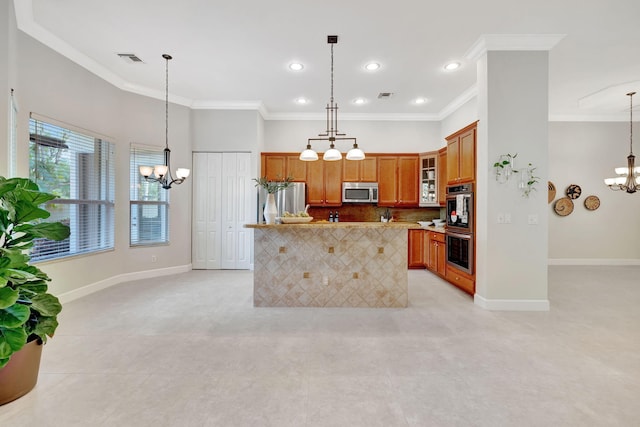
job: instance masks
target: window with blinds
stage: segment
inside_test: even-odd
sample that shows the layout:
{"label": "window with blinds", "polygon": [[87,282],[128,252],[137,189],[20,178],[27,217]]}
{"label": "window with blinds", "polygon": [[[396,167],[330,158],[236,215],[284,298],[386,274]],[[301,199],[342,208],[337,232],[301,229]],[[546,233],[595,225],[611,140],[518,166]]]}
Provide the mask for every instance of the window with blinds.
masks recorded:
{"label": "window with blinds", "polygon": [[139,166],[152,166],[164,164],[164,153],[161,148],[144,146],[132,144],[130,150],[130,246],[165,244],[169,243],[169,192],[161,187],[159,183],[145,180],[139,172]]}
{"label": "window with blinds", "polygon": [[57,198],[47,203],[45,208],[52,214],[48,221],[59,221],[69,225],[71,232],[70,237],[60,242],[40,238],[36,241],[31,254],[32,260],[39,261],[113,249],[114,245],[114,237],[115,149],[113,144],[84,130],[70,129],[70,126],[31,114],[29,125],[30,132],[29,155],[30,177],[43,191],[54,194]]}

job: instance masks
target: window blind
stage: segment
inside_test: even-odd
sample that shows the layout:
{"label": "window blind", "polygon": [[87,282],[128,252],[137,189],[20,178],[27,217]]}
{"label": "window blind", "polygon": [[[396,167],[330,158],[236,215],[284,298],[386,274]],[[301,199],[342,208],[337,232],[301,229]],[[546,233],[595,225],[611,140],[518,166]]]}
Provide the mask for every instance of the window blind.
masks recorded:
{"label": "window blind", "polygon": [[36,241],[31,254],[33,261],[45,260],[111,249],[114,247],[115,151],[114,144],[87,132],[74,130],[42,120],[32,114],[29,122],[30,138],[29,147],[30,177],[43,191],[54,194],[57,198],[47,203],[46,208],[52,215],[47,221],[59,221],[68,225],[71,231],[70,238],[59,242],[40,238]]}
{"label": "window blind", "polygon": [[131,144],[130,153],[130,246],[165,244],[169,242],[169,192],[161,187],[159,183],[145,180],[139,172],[139,166],[154,166],[164,163],[164,154],[162,148],[144,146],[136,144]]}

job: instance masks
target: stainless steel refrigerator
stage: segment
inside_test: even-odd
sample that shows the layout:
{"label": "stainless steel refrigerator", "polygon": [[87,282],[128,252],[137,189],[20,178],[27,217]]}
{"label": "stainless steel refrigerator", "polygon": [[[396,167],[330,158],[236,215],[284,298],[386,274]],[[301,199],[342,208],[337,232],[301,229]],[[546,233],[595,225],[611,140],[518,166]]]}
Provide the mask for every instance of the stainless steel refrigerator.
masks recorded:
{"label": "stainless steel refrigerator", "polygon": [[[306,184],[303,182],[295,182],[286,189],[278,191],[275,195],[275,199],[278,212],[278,217],[281,217],[285,211],[295,214],[296,213],[305,210],[306,202]],[[264,188],[259,187],[258,191],[257,216],[257,222],[261,223],[265,222],[263,213],[268,194]]]}

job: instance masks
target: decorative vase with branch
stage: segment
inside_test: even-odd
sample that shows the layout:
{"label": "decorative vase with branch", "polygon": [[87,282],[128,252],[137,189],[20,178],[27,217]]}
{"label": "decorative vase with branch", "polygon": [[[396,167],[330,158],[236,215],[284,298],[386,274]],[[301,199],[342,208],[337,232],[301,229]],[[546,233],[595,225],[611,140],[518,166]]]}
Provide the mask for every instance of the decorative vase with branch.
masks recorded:
{"label": "decorative vase with branch", "polygon": [[258,178],[254,178],[256,188],[257,187],[261,187],[267,191],[267,200],[264,209],[264,217],[267,224],[275,224],[277,213],[277,207],[275,201],[275,194],[279,191],[288,188],[293,183],[293,177],[288,177],[281,181],[269,181],[266,176]]}

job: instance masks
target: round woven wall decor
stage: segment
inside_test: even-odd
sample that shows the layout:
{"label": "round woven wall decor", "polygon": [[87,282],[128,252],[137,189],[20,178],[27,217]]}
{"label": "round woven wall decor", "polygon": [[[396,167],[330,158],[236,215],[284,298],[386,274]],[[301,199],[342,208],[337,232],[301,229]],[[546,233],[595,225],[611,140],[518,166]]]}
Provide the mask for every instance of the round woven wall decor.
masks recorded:
{"label": "round woven wall decor", "polygon": [[554,205],[554,212],[560,216],[566,216],[572,213],[574,208],[573,201],[568,197],[564,197],[557,200]]}
{"label": "round woven wall decor", "polygon": [[580,186],[575,184],[571,184],[566,190],[566,194],[569,198],[574,199],[576,199],[580,197],[582,191]]}
{"label": "round woven wall decor", "polygon": [[548,182],[548,203],[550,203],[555,199],[556,193],[556,188],[553,182],[549,181]]}
{"label": "round woven wall decor", "polygon": [[584,204],[585,208],[592,211],[598,209],[600,205],[600,200],[597,196],[593,195],[589,195],[585,200]]}

